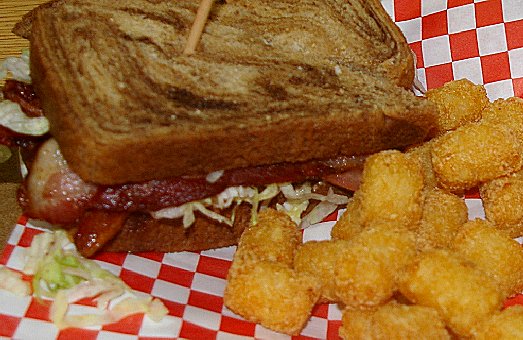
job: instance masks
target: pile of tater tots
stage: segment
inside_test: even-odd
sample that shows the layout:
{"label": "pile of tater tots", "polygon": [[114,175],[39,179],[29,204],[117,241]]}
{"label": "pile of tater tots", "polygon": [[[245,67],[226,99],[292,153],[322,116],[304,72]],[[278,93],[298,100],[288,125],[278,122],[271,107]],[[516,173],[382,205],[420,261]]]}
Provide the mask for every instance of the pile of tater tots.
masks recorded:
{"label": "pile of tater tots", "polygon": [[[337,303],[344,310],[339,334],[342,339],[512,339],[523,338],[523,306],[506,306],[505,301],[523,290],[523,247],[514,239],[523,236],[523,99],[513,98],[489,101],[484,88],[467,80],[457,80],[427,92],[426,97],[438,107],[439,114],[437,128],[431,140],[403,151],[387,150],[368,157],[364,166],[361,183],[338,222],[333,227],[330,240],[302,242],[301,232],[286,214],[270,209],[260,212],[257,223],[245,231],[240,240],[228,277],[224,297],[225,305],[234,312],[249,320],[276,331],[292,335],[299,334],[306,324],[315,305],[324,302]],[[485,219],[469,220],[464,194],[471,190],[479,190],[485,213]]]}

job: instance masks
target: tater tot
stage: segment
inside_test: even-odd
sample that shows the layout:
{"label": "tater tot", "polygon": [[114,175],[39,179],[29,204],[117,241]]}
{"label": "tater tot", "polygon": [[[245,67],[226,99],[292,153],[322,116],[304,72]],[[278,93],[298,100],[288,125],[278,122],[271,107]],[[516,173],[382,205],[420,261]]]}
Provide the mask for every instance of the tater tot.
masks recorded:
{"label": "tater tot", "polygon": [[435,140],[432,150],[432,160],[434,171],[439,183],[442,187],[454,192],[460,192],[475,187],[481,183],[500,177],[521,169],[522,163],[521,148],[520,143],[510,131],[500,126],[485,124],[471,123],[448,133]]}
{"label": "tater tot", "polygon": [[361,205],[360,195],[357,191],[349,201],[345,210],[342,215],[339,219],[335,224],[331,231],[331,237],[334,239],[349,240],[358,234],[363,230],[364,226],[360,213]]}
{"label": "tater tot", "polygon": [[493,282],[481,272],[474,268],[469,266],[447,250],[435,250],[420,254],[413,265],[407,269],[404,276],[399,285],[400,292],[413,303],[423,306],[431,307],[436,309],[450,328],[457,334],[461,336],[470,336],[474,334],[481,323],[501,307],[504,299]]}
{"label": "tater tot", "polygon": [[518,140],[523,140],[523,99],[515,97],[505,99],[499,99],[487,105],[482,113],[482,122],[490,124],[498,124],[511,130],[515,135]]}
{"label": "tater tot", "polygon": [[475,339],[480,340],[506,340],[521,339],[523,335],[523,306],[513,306],[495,314],[487,321],[478,333]]}
{"label": "tater tot", "polygon": [[421,166],[422,171],[424,180],[424,186],[428,189],[433,188],[437,186],[437,181],[433,170],[431,154],[432,146],[435,139],[429,141],[415,147],[411,148],[407,150],[406,155],[416,160]]}
{"label": "tater tot", "polygon": [[423,251],[439,248],[448,248],[451,244],[455,236],[464,223],[468,222],[468,210],[464,200],[460,197],[442,190],[436,188],[425,192],[425,197],[423,207],[423,212],[419,229],[416,232],[416,241],[418,250]]}
{"label": "tater tot", "polygon": [[514,173],[488,182],[480,186],[480,193],[483,203],[486,218],[494,224],[496,228],[504,231],[512,238],[523,236],[523,209],[520,208],[523,206],[523,171],[519,171]]}
{"label": "tater tot", "polygon": [[274,261],[279,262],[291,267],[294,259],[294,255],[298,245],[302,243],[302,235],[296,225],[286,213],[277,211],[273,209],[267,209],[259,212],[257,223],[244,231],[239,241],[229,273],[230,275],[249,266],[261,261]]}
{"label": "tater tot", "polygon": [[413,229],[417,228],[421,217],[422,205],[422,193],[424,184],[421,166],[418,162],[395,150],[387,150],[371,156],[365,162],[359,194],[361,195],[361,217],[365,225],[380,224],[384,222]]}
{"label": "tater tot", "polygon": [[327,241],[313,241],[307,242],[300,246],[297,251],[294,260],[294,268],[297,272],[306,273],[315,276],[320,280],[322,285],[321,290],[321,302],[333,302],[337,301],[336,290],[334,279],[334,273],[337,261],[345,249],[349,248],[350,242],[343,240],[331,240]]}
{"label": "tater tot", "polygon": [[457,253],[459,257],[474,264],[480,270],[496,283],[506,298],[523,290],[523,247],[517,242],[505,234],[494,228],[492,224],[484,220],[477,219],[477,220],[467,222],[459,232],[454,241],[452,249]]}
{"label": "tater tot", "polygon": [[284,264],[276,262],[262,261],[253,266],[247,267],[240,273],[229,277],[224,293],[224,305],[235,313],[252,322],[256,322],[267,328],[290,335],[298,335],[309,319],[312,309],[319,297],[320,291],[320,284],[314,277],[301,273],[297,273]]}
{"label": "tater tot", "polygon": [[351,246],[345,250],[335,266],[334,277],[336,288],[336,295],[341,302],[350,307],[370,307],[378,305],[390,299],[396,290],[398,274],[401,270],[412,262],[416,254],[414,233],[403,228],[392,228],[387,224],[366,228],[351,241]]}
{"label": "tater tot", "polygon": [[481,113],[483,109],[489,102],[485,88],[481,85],[476,85],[469,80],[464,79],[447,82],[441,87],[429,90],[425,94],[428,100],[436,104],[439,113],[437,117],[437,127],[436,134],[441,134],[447,131],[455,129],[468,123],[478,121],[481,117]]}
{"label": "tater tot", "polygon": [[342,317],[342,325],[339,330],[339,334],[342,339],[347,339],[361,340],[365,339],[382,340],[402,340],[407,339],[426,340],[451,339],[443,321],[436,310],[430,307],[418,306],[410,306],[393,303],[389,303],[376,309],[362,310],[352,310],[348,309],[344,310]]}

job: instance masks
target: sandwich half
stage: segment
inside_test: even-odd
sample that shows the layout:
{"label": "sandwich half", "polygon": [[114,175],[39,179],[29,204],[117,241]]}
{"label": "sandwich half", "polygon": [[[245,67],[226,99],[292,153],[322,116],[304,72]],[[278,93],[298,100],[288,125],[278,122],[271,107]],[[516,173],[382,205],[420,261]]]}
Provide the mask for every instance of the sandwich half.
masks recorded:
{"label": "sandwich half", "polygon": [[273,203],[296,212],[309,211],[303,201],[344,204],[339,191],[323,183],[340,184],[331,179],[359,167],[364,156],[385,149],[404,147],[428,139],[434,126],[435,107],[410,92],[414,76],[413,56],[404,38],[377,0],[263,1],[216,1],[194,56],[182,54],[198,5],[198,1],[94,0],[57,0],[31,11],[14,31],[30,40],[30,62],[32,86],[50,126],[51,139],[43,144],[30,164],[30,171],[20,192],[20,202],[28,216],[76,230],[77,247],[88,257],[100,249],[115,251],[164,251],[201,250],[235,244],[242,231],[253,219],[258,207]]}

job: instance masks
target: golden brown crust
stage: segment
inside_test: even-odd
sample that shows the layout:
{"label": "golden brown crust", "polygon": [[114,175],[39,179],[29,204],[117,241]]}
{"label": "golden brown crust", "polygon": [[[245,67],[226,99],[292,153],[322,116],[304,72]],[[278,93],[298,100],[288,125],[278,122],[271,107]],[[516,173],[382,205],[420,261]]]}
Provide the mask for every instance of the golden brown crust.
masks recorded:
{"label": "golden brown crust", "polygon": [[[71,168],[86,180],[106,184],[111,184],[209,172],[253,165],[371,153],[388,148],[402,147],[424,139],[434,124],[434,109],[429,103],[396,86],[412,83],[412,57],[403,37],[377,1],[326,1],[284,2],[284,12],[294,14],[285,22],[273,2],[261,1],[259,5],[241,1],[216,5],[195,56],[180,55],[197,3],[180,1],[174,9],[171,2],[146,2],[142,0],[112,1],[86,1],[70,0],[36,13],[31,36],[31,69],[35,88],[42,99],[44,110],[51,123],[51,130]],[[318,12],[314,20],[308,11]]]}

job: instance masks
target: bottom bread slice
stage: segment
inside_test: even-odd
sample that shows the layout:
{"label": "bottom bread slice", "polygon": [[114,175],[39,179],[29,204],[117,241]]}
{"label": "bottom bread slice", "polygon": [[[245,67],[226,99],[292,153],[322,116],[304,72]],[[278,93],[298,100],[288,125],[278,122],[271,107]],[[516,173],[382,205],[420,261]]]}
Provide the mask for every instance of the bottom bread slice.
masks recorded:
{"label": "bottom bread slice", "polygon": [[194,224],[185,229],[181,219],[154,219],[149,214],[141,213],[135,213],[130,215],[120,232],[104,247],[102,251],[122,252],[139,252],[152,251],[165,252],[188,251],[199,251],[218,248],[237,244],[242,232],[249,224],[251,216],[251,205],[243,204],[236,208],[234,222],[232,226],[222,223],[202,215],[197,214]]}

